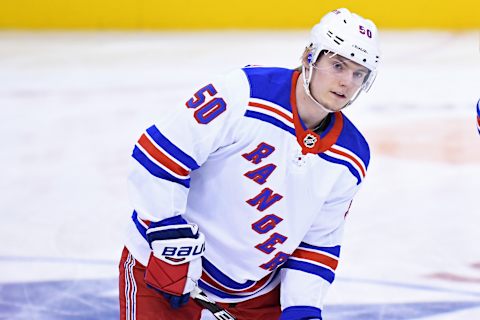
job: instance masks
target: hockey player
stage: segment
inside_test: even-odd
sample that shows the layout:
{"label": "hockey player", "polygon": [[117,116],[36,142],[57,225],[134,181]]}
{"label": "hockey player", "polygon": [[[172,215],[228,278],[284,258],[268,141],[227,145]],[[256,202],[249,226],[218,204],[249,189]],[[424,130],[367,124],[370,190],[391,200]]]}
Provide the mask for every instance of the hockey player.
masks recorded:
{"label": "hockey player", "polygon": [[480,98],[477,103],[477,108],[476,106],[477,114],[477,130],[480,135]]}
{"label": "hockey player", "polygon": [[203,85],[176,106],[169,106],[170,112],[142,134],[133,150],[129,186],[134,210],[120,264],[120,301],[121,319],[146,319],[185,320],[212,319],[212,315],[189,298],[189,294],[197,285],[213,300],[239,319],[286,320],[321,319],[324,297],[335,276],[345,219],[351,203],[365,176],[370,156],[367,142],[341,110],[352,103],[361,91],[368,91],[375,79],[379,57],[376,25],[344,8],[329,12],[311,31],[311,40],[302,57],[302,67],[295,70],[263,67],[245,67]]}

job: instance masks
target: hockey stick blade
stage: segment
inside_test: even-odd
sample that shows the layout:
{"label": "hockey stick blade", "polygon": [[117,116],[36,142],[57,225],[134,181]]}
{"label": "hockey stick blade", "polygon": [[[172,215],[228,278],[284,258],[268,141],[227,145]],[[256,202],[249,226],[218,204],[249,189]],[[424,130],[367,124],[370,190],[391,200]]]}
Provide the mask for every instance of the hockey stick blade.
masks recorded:
{"label": "hockey stick blade", "polygon": [[229,313],[209,298],[208,298],[204,292],[202,292],[200,288],[196,287],[190,294],[191,298],[198,304],[208,310],[214,315],[216,319],[223,320],[236,320],[236,318]]}

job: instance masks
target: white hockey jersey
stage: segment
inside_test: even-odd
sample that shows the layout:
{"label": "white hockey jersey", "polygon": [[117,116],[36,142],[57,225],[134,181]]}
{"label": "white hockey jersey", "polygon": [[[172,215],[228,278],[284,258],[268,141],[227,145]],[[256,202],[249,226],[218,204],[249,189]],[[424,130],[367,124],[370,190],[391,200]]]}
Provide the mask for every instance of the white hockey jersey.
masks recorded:
{"label": "white hockey jersey", "polygon": [[480,135],[480,98],[477,103],[476,109],[477,111],[477,130]]}
{"label": "white hockey jersey", "polygon": [[198,285],[213,299],[224,302],[238,302],[266,293],[281,283],[281,308],[299,305],[321,308],[325,292],[335,276],[345,218],[352,200],[365,176],[370,157],[368,145],[362,135],[341,112],[334,113],[326,130],[319,136],[304,126],[297,112],[295,88],[299,73],[293,70],[279,68],[247,67],[235,71],[204,86],[179,105],[170,106],[170,111],[142,134],[133,151],[132,168],[129,178],[129,189],[135,211],[127,235],[126,246],[138,261],[146,266],[150,252],[145,233],[149,223],[180,215],[189,222],[197,224],[206,237],[206,248],[203,263],[204,272]]}

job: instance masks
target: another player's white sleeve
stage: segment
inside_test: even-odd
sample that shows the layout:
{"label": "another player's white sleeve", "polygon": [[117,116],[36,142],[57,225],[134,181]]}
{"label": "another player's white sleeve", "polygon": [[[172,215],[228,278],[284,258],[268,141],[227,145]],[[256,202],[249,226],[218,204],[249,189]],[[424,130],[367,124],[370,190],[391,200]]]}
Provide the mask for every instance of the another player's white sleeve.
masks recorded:
{"label": "another player's white sleeve", "polygon": [[477,130],[480,135],[480,98],[477,103],[476,109],[477,113]]}
{"label": "another player's white sleeve", "polygon": [[348,211],[354,195],[360,187],[351,183],[349,189],[332,195],[322,208],[315,222],[310,229],[299,246],[292,254],[284,265],[281,271],[281,304],[282,310],[299,306],[307,306],[322,309],[324,300],[327,290],[334,279],[339,257],[345,221],[345,216]]}
{"label": "another player's white sleeve", "polygon": [[190,172],[200,167],[206,160],[210,154],[221,147],[235,142],[239,123],[245,111],[242,107],[246,106],[249,93],[249,84],[243,71],[238,70],[200,88],[189,97],[177,105],[165,106],[165,114],[156,124],[148,128],[141,136],[135,146],[132,155],[131,167],[128,180],[129,194],[138,217],[143,220],[158,221],[184,213],[190,184]]}

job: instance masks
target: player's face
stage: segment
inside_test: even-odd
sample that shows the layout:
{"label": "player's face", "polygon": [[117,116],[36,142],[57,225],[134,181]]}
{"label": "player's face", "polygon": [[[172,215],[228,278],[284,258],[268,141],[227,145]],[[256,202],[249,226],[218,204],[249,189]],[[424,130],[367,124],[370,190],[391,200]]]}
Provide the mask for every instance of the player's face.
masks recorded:
{"label": "player's face", "polygon": [[331,110],[339,110],[345,106],[359,89],[365,80],[368,74],[368,69],[350,60],[339,55],[327,54],[322,54],[313,66],[310,92],[318,102]]}

